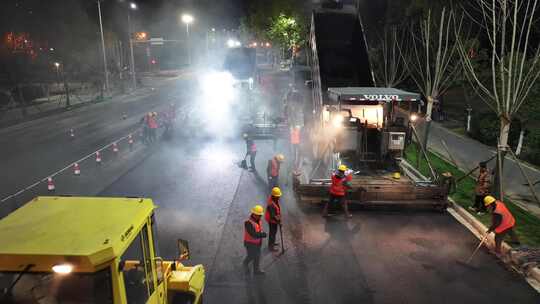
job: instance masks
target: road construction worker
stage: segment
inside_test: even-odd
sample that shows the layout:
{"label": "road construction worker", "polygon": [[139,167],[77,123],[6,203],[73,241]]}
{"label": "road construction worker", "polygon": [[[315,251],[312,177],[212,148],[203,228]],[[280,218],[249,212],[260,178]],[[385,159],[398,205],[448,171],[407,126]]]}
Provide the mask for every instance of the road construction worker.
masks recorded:
{"label": "road construction worker", "polygon": [[147,118],[147,123],[149,131],[149,141],[152,142],[156,141],[157,131],[158,126],[157,119],[157,113],[155,112],[150,112]]}
{"label": "road construction worker", "polygon": [[274,251],[278,250],[275,243],[278,226],[281,226],[281,208],[279,200],[282,195],[280,188],[274,187],[271,191],[271,195],[268,197],[266,210],[265,215],[265,219],[269,226],[268,247],[269,250]]}
{"label": "road construction worker", "polygon": [[255,160],[257,152],[257,148],[255,143],[253,139],[246,133],[243,134],[243,135],[246,145],[246,158],[248,155],[250,160],[249,169],[254,170],[256,170],[255,164]]}
{"label": "road construction worker", "polygon": [[301,127],[300,125],[296,125],[295,127],[291,129],[290,139],[291,147],[291,152],[294,168],[298,168],[299,155],[299,151],[301,131]]}
{"label": "road construction worker", "polygon": [[492,224],[487,231],[488,234],[494,231],[495,235],[495,252],[500,255],[501,251],[501,245],[504,238],[507,234],[512,238],[510,244],[516,245],[520,244],[519,240],[513,229],[515,225],[515,219],[509,210],[503,202],[488,194],[484,199],[484,204],[488,210],[492,213]]}
{"label": "road construction worker", "polygon": [[253,261],[253,273],[257,275],[265,273],[260,268],[260,260],[262,241],[267,235],[263,230],[261,219],[262,214],[263,216],[264,210],[261,205],[255,205],[251,210],[251,214],[248,220],[244,224],[244,245],[247,251],[247,255],[243,262],[243,264],[246,274],[250,273],[249,272],[249,264]]}
{"label": "road construction worker", "polygon": [[280,167],[285,158],[283,154],[276,154],[272,159],[268,161],[267,170],[268,185],[270,190],[271,191],[274,187],[278,187]]}
{"label": "road construction worker", "polygon": [[475,199],[474,206],[468,208],[480,215],[484,214],[486,212],[486,208],[484,204],[484,200],[485,196],[489,194],[489,190],[491,183],[491,175],[488,170],[486,162],[480,162],[479,167],[480,169],[478,178],[476,183],[475,190]]}
{"label": "road construction worker", "polygon": [[333,205],[340,204],[343,208],[345,215],[349,218],[353,216],[349,213],[347,200],[345,200],[346,190],[352,188],[350,184],[352,177],[350,174],[345,174],[348,169],[345,165],[340,165],[336,171],[332,174],[331,179],[332,184],[331,184],[329,192],[329,200],[325,203],[323,211],[323,217],[328,217],[328,208],[331,203]]}

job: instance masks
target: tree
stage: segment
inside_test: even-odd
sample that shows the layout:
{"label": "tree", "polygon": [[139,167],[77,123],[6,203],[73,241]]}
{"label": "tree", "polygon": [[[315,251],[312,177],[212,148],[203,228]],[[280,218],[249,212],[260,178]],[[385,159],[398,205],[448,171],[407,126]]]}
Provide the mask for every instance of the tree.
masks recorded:
{"label": "tree", "polygon": [[[408,40],[404,38],[406,32],[398,30],[397,26],[391,26],[389,27],[385,27],[383,34],[379,36],[378,44],[375,48],[371,49],[371,59],[377,63],[374,69],[376,80],[378,85],[383,85],[386,87],[395,87],[401,83],[408,75],[408,70],[406,67],[406,63],[409,59],[409,53]],[[403,45],[403,52],[400,52],[400,45]]]}
{"label": "tree", "polygon": [[283,50],[289,50],[293,48],[305,44],[305,30],[300,22],[295,18],[281,13],[278,17],[273,19],[271,24],[268,30],[268,37],[272,40],[274,44],[279,44]]}
{"label": "tree", "polygon": [[499,118],[499,134],[497,150],[499,155],[497,175],[498,183],[498,193],[502,200],[503,192],[502,180],[504,155],[508,150],[508,137],[512,119],[526,101],[536,81],[540,75],[540,50],[538,40],[533,38],[534,29],[538,0],[511,1],[507,0],[476,0],[472,3],[478,10],[480,18],[470,17],[472,21],[480,26],[483,35],[487,37],[489,53],[489,67],[490,77],[481,77],[481,72],[468,53],[466,42],[457,35],[458,48],[462,64],[468,78],[477,94],[496,114]]}
{"label": "tree", "polygon": [[[453,27],[457,27],[456,31],[460,31],[462,22],[458,21],[454,22],[454,15],[453,11],[443,7],[438,18],[432,18],[432,11],[428,10],[427,16],[421,20],[419,24],[411,27],[410,31],[412,39],[410,60],[405,61],[406,65],[411,77],[421,92],[427,100],[427,106],[425,119],[426,123],[423,141],[424,148],[427,146],[432,118],[433,106],[438,100],[452,84],[460,68],[457,44],[455,43]],[[406,45],[400,45],[401,56],[406,57]],[[439,20],[438,23],[434,19]]]}

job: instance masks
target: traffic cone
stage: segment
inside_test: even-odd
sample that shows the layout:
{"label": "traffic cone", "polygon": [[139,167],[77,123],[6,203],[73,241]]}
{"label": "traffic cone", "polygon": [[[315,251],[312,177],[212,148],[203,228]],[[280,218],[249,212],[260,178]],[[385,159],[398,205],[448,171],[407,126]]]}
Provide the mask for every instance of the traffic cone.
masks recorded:
{"label": "traffic cone", "polygon": [[128,137],[128,141],[129,145],[132,145],[134,142],[132,135],[130,134]]}
{"label": "traffic cone", "polygon": [[116,142],[114,142],[112,146],[113,147],[113,151],[115,154],[119,152],[119,150]]}
{"label": "traffic cone", "polygon": [[74,171],[74,175],[80,175],[81,171],[80,172],[80,168],[78,164],[79,163],[74,163],[73,168]]}
{"label": "traffic cone", "polygon": [[55,186],[52,178],[50,176],[47,180],[47,187],[48,191],[53,191],[55,190]]}
{"label": "traffic cone", "polygon": [[98,150],[96,153],[96,163],[100,164],[102,160],[101,157],[100,153]]}
{"label": "traffic cone", "polygon": [[73,139],[75,138],[74,130],[72,129],[70,129],[70,138]]}

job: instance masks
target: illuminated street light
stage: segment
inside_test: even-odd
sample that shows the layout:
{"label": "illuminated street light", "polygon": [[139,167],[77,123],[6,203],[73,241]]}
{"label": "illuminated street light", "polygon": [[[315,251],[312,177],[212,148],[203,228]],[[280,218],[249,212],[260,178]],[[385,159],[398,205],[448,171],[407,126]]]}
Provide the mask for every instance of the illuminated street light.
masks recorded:
{"label": "illuminated street light", "polygon": [[193,16],[192,16],[188,14],[183,14],[181,18],[183,23],[187,24],[191,24],[194,20]]}
{"label": "illuminated street light", "polygon": [[133,2],[131,2],[130,5],[130,9],[135,10],[138,8],[137,4]]}
{"label": "illuminated street light", "polygon": [[410,116],[410,120],[411,122],[415,122],[418,118],[419,117],[415,114],[411,114]]}
{"label": "illuminated street light", "polygon": [[227,45],[229,48],[233,48],[235,45],[235,41],[231,39],[230,38],[227,42]]}
{"label": "illuminated street light", "polygon": [[55,62],[54,64],[57,69],[60,67],[60,63],[59,62]]}
{"label": "illuminated street light", "polygon": [[214,28],[212,28],[211,31],[214,32],[217,30]]}

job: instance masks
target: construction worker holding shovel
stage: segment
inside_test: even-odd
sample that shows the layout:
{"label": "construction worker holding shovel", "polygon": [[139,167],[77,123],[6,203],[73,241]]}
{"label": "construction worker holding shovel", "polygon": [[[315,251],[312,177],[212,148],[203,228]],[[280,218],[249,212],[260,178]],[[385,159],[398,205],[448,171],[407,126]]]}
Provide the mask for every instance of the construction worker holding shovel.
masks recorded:
{"label": "construction worker holding shovel", "polygon": [[509,210],[503,202],[494,198],[493,196],[489,195],[484,198],[484,203],[486,207],[492,214],[492,224],[488,230],[487,229],[487,234],[494,232],[495,234],[495,252],[500,255],[501,251],[501,245],[504,238],[508,234],[511,238],[511,244],[516,245],[520,244],[518,238],[513,229],[515,225],[515,219]]}
{"label": "construction worker holding shovel", "polygon": [[280,198],[282,195],[280,188],[275,187],[271,190],[271,194],[267,201],[267,206],[265,214],[265,219],[269,226],[268,245],[268,249],[271,251],[276,251],[280,250],[276,247],[275,239],[278,228],[278,225],[281,230],[281,213]]}
{"label": "construction worker holding shovel", "polygon": [[259,205],[255,205],[251,210],[251,214],[248,220],[245,221],[244,226],[244,245],[247,251],[247,255],[243,262],[244,269],[247,275],[249,272],[249,264],[253,262],[253,271],[255,275],[262,275],[265,273],[260,268],[260,260],[262,241],[267,235],[263,230],[263,227],[261,222],[261,218],[264,213],[264,208]]}

